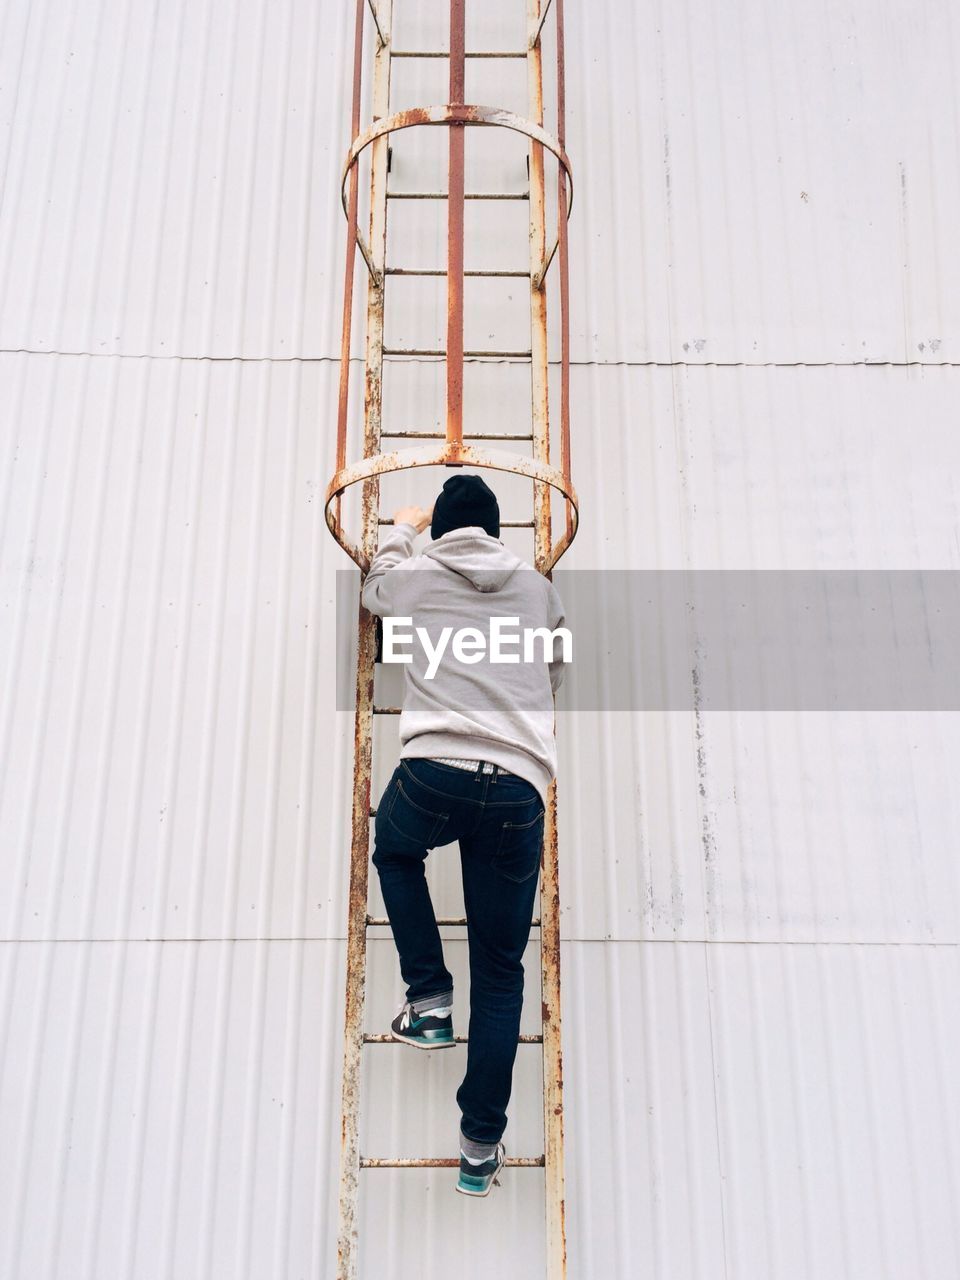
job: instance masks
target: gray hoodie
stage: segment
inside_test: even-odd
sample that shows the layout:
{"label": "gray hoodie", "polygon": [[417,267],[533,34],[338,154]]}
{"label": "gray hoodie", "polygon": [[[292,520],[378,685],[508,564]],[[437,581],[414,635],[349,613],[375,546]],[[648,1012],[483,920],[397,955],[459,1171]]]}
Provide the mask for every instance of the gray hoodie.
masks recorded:
{"label": "gray hoodie", "polygon": [[488,638],[491,617],[513,619],[504,632],[521,635],[525,628],[555,629],[564,623],[562,603],[554,585],[478,526],[455,529],[429,544],[418,557],[412,554],[416,528],[402,523],[385,536],[363,584],[362,601],[367,610],[382,617],[412,619],[402,630],[414,637],[403,649],[412,659],[405,667],[405,692],[400,722],[401,758],[446,756],[491,761],[528,780],[546,802],[547,789],[556,772],[553,694],[562,680],[561,644],[545,647],[558,657],[544,661],[544,644],[538,639],[533,646],[534,661],[524,661],[524,644],[504,648],[504,653],[517,654],[518,662],[491,662],[487,654],[471,661],[458,660],[450,639],[431,679],[428,648],[417,640],[416,627],[425,629],[431,649],[437,649],[443,629],[472,627]]}

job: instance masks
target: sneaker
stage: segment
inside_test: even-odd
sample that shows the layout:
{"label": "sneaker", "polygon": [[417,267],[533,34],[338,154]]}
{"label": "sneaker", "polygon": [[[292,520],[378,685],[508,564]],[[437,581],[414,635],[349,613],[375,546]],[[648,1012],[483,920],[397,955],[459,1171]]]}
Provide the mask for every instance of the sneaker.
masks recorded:
{"label": "sneaker", "polygon": [[447,1047],[451,1047],[455,1044],[452,1023],[452,1007],[444,1006],[424,1011],[419,1015],[415,1013],[409,1002],[404,1002],[391,1024],[392,1038],[420,1049],[431,1050]]}
{"label": "sneaker", "polygon": [[505,1160],[504,1144],[499,1142],[495,1154],[488,1160],[478,1165],[472,1164],[461,1151],[459,1174],[456,1190],[466,1195],[475,1196],[487,1196],[493,1185],[501,1186],[496,1176],[503,1167]]}

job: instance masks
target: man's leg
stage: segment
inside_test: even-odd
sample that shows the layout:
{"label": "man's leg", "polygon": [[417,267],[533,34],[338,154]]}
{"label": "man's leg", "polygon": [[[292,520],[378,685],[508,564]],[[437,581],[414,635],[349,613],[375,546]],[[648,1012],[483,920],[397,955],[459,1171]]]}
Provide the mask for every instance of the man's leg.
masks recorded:
{"label": "man's leg", "polygon": [[418,1004],[435,996],[450,998],[453,987],[452,977],[445,966],[441,941],[425,875],[424,863],[428,852],[447,824],[445,814],[438,812],[431,814],[421,805],[413,805],[404,789],[397,769],[378,804],[375,822],[375,846],[372,860],[378,872],[383,897],[399,956],[401,973],[407,986],[407,1000]]}
{"label": "man's leg", "polygon": [[522,956],[528,941],[537,885],[543,833],[543,808],[536,796],[528,806],[492,806],[475,834],[460,839],[465,904],[468,924],[471,981],[467,1071],[456,1097],[462,1113],[461,1137],[463,1149],[480,1156],[482,1147],[497,1143],[504,1132],[518,1042],[524,978]]}

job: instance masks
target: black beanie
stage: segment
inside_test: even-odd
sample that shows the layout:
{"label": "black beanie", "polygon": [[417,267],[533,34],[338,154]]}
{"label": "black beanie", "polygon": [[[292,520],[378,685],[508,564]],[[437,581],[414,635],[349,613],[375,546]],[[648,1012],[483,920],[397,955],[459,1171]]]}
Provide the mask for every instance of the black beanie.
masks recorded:
{"label": "black beanie", "polygon": [[469,474],[457,474],[446,480],[432,510],[431,539],[436,539],[455,529],[470,526],[481,526],[492,537],[499,538],[500,528],[500,513],[496,496],[479,475]]}

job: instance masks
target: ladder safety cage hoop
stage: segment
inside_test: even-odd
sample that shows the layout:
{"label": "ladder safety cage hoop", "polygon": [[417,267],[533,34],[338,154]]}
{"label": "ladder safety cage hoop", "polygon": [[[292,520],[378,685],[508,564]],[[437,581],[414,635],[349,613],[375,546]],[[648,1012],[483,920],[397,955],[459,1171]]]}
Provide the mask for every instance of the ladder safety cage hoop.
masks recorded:
{"label": "ladder safety cage hoop", "polygon": [[502,450],[485,449],[463,443],[454,449],[445,442],[438,447],[426,446],[378,454],[364,459],[337,472],[328,485],[325,502],[325,518],[331,533],[364,573],[369,567],[369,558],[347,535],[338,521],[333,507],[334,501],[351,485],[393,472],[425,466],[471,465],[522,475],[555,488],[570,504],[573,512],[572,532],[564,534],[552,549],[545,572],[549,572],[568,548],[576,531],[578,519],[578,498],[572,483],[558,470],[536,459]]}
{"label": "ladder safety cage hoop", "polygon": [[[506,128],[524,135],[549,150],[556,158],[567,178],[566,195],[566,219],[571,216],[573,204],[573,176],[569,159],[556,139],[540,126],[517,114],[500,108],[467,104],[445,104],[411,108],[378,121],[354,141],[344,163],[341,178],[341,204],[345,217],[350,220],[347,184],[351,171],[364,150],[380,137],[409,127],[437,125],[473,125]],[[381,274],[373,264],[373,256],[358,224],[355,230],[356,241],[375,284],[381,284]],[[540,287],[555,256],[560,238],[559,232],[534,279],[535,287]]]}
{"label": "ladder safety cage hoop", "polygon": [[[476,466],[525,476],[557,492],[567,504],[566,530],[555,544],[547,534],[547,552],[539,567],[548,575],[577,535],[579,501],[570,476],[569,458],[567,280],[566,223],[573,209],[573,170],[564,148],[561,94],[560,137],[554,137],[535,121],[501,108],[456,102],[410,108],[376,120],[368,129],[355,135],[341,170],[341,203],[349,228],[347,263],[348,278],[352,280],[354,251],[358,247],[368,269],[369,287],[383,291],[387,270],[376,266],[374,255],[359,226],[356,186],[359,158],[370,145],[398,131],[416,126],[473,126],[506,128],[527,137],[532,144],[550,151],[557,161],[558,220],[557,235],[549,251],[543,253],[538,270],[531,270],[529,277],[533,291],[542,290],[553,259],[559,258],[561,277],[560,308],[563,334],[561,356],[561,469],[539,458],[466,444],[457,436],[443,438],[436,445],[368,455],[347,466],[345,458],[347,375],[341,368],[341,400],[338,427],[338,469],[327,486],[323,516],[332,535],[364,574],[369,567],[370,555],[345,531],[340,518],[340,498],[349,487],[393,472],[427,466]],[[553,0],[545,0],[528,51],[517,56],[527,57],[537,46]],[[375,25],[379,48],[391,54],[374,5],[368,1]],[[561,44],[558,71],[562,74],[562,6],[557,5],[558,34]],[[350,307],[346,302],[345,331]]]}

